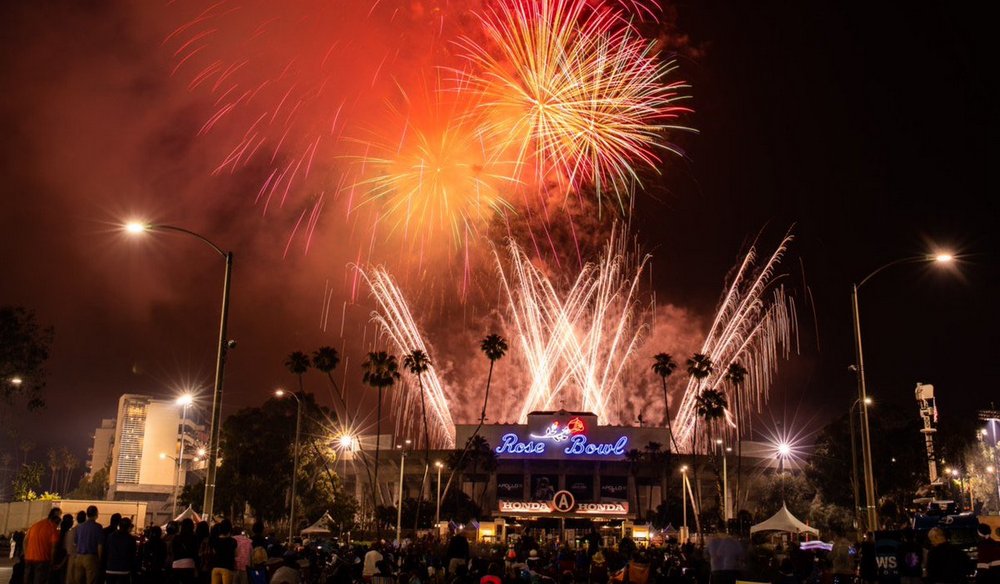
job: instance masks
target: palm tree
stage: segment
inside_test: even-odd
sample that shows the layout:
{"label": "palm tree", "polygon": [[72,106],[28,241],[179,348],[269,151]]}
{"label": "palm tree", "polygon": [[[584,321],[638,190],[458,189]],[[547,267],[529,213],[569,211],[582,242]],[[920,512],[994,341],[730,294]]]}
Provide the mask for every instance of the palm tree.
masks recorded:
{"label": "palm tree", "polygon": [[[697,382],[696,393],[696,409],[697,407],[697,401],[700,394],[699,388],[706,378],[708,378],[714,371],[714,365],[710,357],[701,353],[696,353],[686,360],[686,369],[690,376],[694,378]],[[700,505],[700,485],[698,485],[697,442],[698,429],[697,431],[698,415],[694,416],[694,427],[692,433],[692,471],[695,481],[695,485],[699,490],[699,507]]]}
{"label": "palm tree", "polygon": [[743,412],[740,411],[740,406],[739,393],[748,372],[740,363],[735,361],[728,366],[725,378],[730,383],[733,388],[733,403],[735,411],[736,423],[737,465],[735,496],[733,499],[737,504],[736,508],[738,509],[738,505],[740,490],[740,479],[742,471],[742,451],[741,428]]}
{"label": "palm tree", "polygon": [[72,472],[78,465],[79,461],[66,447],[62,447],[60,451],[60,457],[62,465],[66,472],[63,478],[61,492],[64,494],[68,492],[69,484]]}
{"label": "palm tree", "polygon": [[426,407],[422,376],[428,369],[431,364],[429,357],[423,350],[415,349],[403,357],[403,365],[409,372],[417,377],[419,387],[421,408],[424,428],[424,460],[425,464],[424,471],[417,500],[417,508],[414,529],[417,529],[424,490],[429,469],[429,450],[430,446],[429,431],[429,426],[426,413]]}
{"label": "palm tree", "polygon": [[[479,423],[470,438],[466,443],[456,465],[458,467],[463,467],[463,462],[469,451],[470,447],[473,443],[471,439],[477,437],[484,423],[493,369],[496,361],[502,358],[505,354],[508,348],[506,340],[498,334],[490,334],[483,338],[480,345],[480,349],[490,361],[490,366],[483,406]],[[455,475],[455,469],[452,468],[448,480],[445,485],[443,497],[447,495],[449,489]]]}
{"label": "palm tree", "polygon": [[35,441],[27,440],[20,443],[19,448],[23,453],[23,464],[26,465],[27,461],[28,453],[35,449]]}
{"label": "palm tree", "polygon": [[340,362],[339,352],[334,348],[329,346],[323,346],[313,352],[312,357],[312,366],[316,369],[326,374],[331,385],[332,389],[331,394],[336,396],[342,409],[341,421],[346,423],[348,415],[346,397],[341,391],[338,385],[332,375],[332,371],[336,369]]}
{"label": "palm tree", "polygon": [[57,474],[62,465],[62,462],[60,458],[60,453],[54,448],[50,448],[47,453],[47,457],[48,465],[51,471],[50,484],[49,492],[55,492],[57,483]]}
{"label": "palm tree", "polygon": [[679,449],[671,426],[671,421],[667,389],[667,378],[673,373],[677,366],[671,355],[666,353],[659,353],[654,356],[654,362],[652,366],[652,370],[661,377],[662,384],[663,398],[665,410],[665,425],[667,426],[670,440],[674,451],[679,453]]}
{"label": "palm tree", "polygon": [[[706,438],[711,447],[712,442],[714,425],[717,420],[723,417],[728,404],[724,394],[716,389],[705,389],[698,395],[696,403],[696,415],[702,419],[705,423],[706,431]],[[700,493],[701,490],[699,486],[699,507],[701,506]],[[719,480],[717,471],[717,481]]]}
{"label": "palm tree", "polygon": [[300,394],[304,393],[303,377],[310,367],[311,363],[308,355],[301,351],[293,351],[287,358],[284,365],[290,372],[298,377],[299,389]]}
{"label": "palm tree", "polygon": [[[393,386],[400,377],[398,370],[398,363],[396,357],[384,351],[370,352],[367,359],[362,365],[364,371],[363,382],[378,390],[376,443],[374,476],[372,488],[373,510],[377,508],[376,492],[381,495],[378,485],[378,476],[380,449],[381,413],[384,390]],[[377,534],[381,537],[381,522],[377,522],[376,526]]]}
{"label": "palm tree", "polygon": [[479,426],[482,426],[486,416],[486,411],[490,388],[493,370],[496,361],[503,358],[508,348],[506,340],[498,334],[490,334],[482,339],[480,349],[489,360],[490,365],[480,422]]}

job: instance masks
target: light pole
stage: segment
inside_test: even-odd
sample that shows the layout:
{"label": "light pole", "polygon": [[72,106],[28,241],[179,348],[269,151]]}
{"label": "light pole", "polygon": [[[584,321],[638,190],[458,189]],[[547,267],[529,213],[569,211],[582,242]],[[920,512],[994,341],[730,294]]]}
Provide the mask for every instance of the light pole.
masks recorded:
{"label": "light pole", "polygon": [[[172,508],[171,519],[177,517],[176,510],[182,462],[184,458],[185,441],[187,417],[188,407],[193,403],[193,397],[189,394],[184,394],[177,399],[176,403],[182,407],[182,417],[179,438],[180,441],[178,458],[176,460],[176,467]],[[186,482],[186,474],[185,476],[185,484]]]}
{"label": "light pole", "polygon": [[682,539],[686,541],[688,532],[689,532],[687,522],[687,480],[686,473],[688,467],[685,465],[680,468],[682,475],[682,497],[683,519],[682,527],[683,535]]}
{"label": "light pole", "polygon": [[169,225],[132,222],[126,225],[126,231],[132,234],[139,234],[147,232],[165,231],[183,234],[197,239],[210,247],[224,259],[225,270],[218,342],[213,400],[210,428],[210,438],[202,515],[211,523],[213,515],[214,495],[219,453],[224,370],[228,348],[235,348],[235,342],[227,339],[227,333],[233,253],[225,251],[202,235],[186,229]]}
{"label": "light pole", "polygon": [[[923,263],[927,262],[948,263],[954,259],[952,255],[943,253],[935,255],[925,255],[901,258],[885,264],[871,272],[858,283],[852,285],[851,297],[855,347],[856,351],[856,363],[858,383],[858,399],[863,402],[867,398],[867,394],[858,303],[858,292],[861,287],[872,278],[886,269],[893,266],[906,263]],[[872,460],[870,434],[867,408],[861,408],[861,424],[862,462],[864,470],[866,517],[868,530],[872,531],[878,528]]]}
{"label": "light pole", "polygon": [[[860,510],[860,505],[859,486],[857,472],[857,459],[855,434],[854,413],[855,409],[861,401],[859,397],[852,404],[849,410],[849,416],[851,447],[852,460],[851,469],[851,476],[854,504],[854,514],[855,527],[861,524],[859,516]],[[872,397],[866,397],[864,403],[866,408],[872,404]]]}
{"label": "light pole", "polygon": [[441,472],[444,465],[443,465],[441,461],[435,461],[435,466],[437,469],[437,488],[435,522],[435,529],[440,523],[441,492]]}
{"label": "light pole", "polygon": [[[403,445],[397,445],[397,448],[401,450],[400,463],[400,472],[398,488],[397,505],[397,514],[396,539],[397,545],[401,546],[401,525],[403,488],[405,461],[407,452]],[[405,440],[405,445],[409,446],[411,442],[410,438]]]}
{"label": "light pole", "polygon": [[293,467],[291,489],[291,495],[289,527],[289,550],[294,542],[293,541],[295,522],[295,509],[296,495],[297,477],[299,457],[299,443],[301,424],[301,417],[302,403],[300,399],[296,394],[284,391],[282,388],[274,391],[275,396],[280,398],[286,395],[293,397],[296,402],[296,427],[293,448]]}
{"label": "light pole", "polygon": [[168,455],[168,454],[162,451],[159,455],[160,460],[166,460],[168,459],[173,461],[175,466],[175,477],[173,487],[173,501],[170,520],[173,520],[176,516],[176,503],[178,495],[179,475],[179,471],[181,462],[181,458]]}

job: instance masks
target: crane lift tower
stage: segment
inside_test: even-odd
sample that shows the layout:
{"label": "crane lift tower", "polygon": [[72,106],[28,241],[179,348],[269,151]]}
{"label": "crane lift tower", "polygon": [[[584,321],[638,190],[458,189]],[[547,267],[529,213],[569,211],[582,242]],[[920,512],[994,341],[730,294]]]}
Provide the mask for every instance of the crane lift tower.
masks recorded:
{"label": "crane lift tower", "polygon": [[915,396],[919,406],[920,415],[923,421],[923,428],[919,431],[924,434],[930,485],[935,486],[941,485],[938,475],[936,459],[933,442],[938,416],[934,395],[934,386],[930,384],[916,383]]}

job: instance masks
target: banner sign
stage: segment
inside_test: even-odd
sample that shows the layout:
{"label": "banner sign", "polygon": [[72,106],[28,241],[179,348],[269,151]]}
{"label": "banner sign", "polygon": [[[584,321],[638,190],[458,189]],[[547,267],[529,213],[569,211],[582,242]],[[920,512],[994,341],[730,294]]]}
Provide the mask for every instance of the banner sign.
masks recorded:
{"label": "banner sign", "polygon": [[602,476],[600,488],[600,500],[628,500],[628,478],[624,476]]}
{"label": "banner sign", "polygon": [[572,494],[576,501],[583,502],[589,502],[594,500],[594,475],[568,475],[566,478],[566,489]]}
{"label": "banner sign", "polygon": [[628,514],[628,505],[627,501],[607,503],[583,502],[577,502],[570,491],[563,490],[555,493],[550,501],[536,501],[500,500],[498,505],[500,514],[549,515],[617,516],[622,518]]}
{"label": "banner sign", "polygon": [[498,498],[508,499],[521,499],[524,495],[524,475],[520,474],[497,474],[497,494]]}

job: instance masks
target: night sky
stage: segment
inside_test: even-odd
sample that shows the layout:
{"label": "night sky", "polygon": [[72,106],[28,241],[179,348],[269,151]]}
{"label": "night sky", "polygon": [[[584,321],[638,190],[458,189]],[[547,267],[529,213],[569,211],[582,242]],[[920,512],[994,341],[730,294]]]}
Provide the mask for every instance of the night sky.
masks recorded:
{"label": "night sky", "polygon": [[[800,304],[801,351],[781,368],[765,418],[814,430],[848,408],[855,395],[849,285],[891,259],[951,249],[962,259],[953,270],[909,264],[882,273],[862,289],[861,308],[869,388],[878,401],[917,413],[911,390],[919,380],[937,386],[943,425],[965,423],[991,400],[1000,402],[998,359],[996,179],[991,165],[996,91],[986,17],[969,7],[914,2],[903,6],[832,2],[710,2],[677,4],[678,26],[700,50],[681,58],[681,71],[693,83],[693,125],[700,134],[681,138],[688,159],[667,158],[662,183],[648,196],[640,194],[633,222],[644,248],[653,254],[653,277],[658,301],[682,307],[703,323],[717,303],[727,273],[756,234],[772,243],[793,224],[796,239],[786,265],[813,302]],[[0,55],[3,211],[0,215],[0,303],[26,305],[55,330],[44,412],[19,420],[21,435],[37,440],[39,457],[49,445],[67,444],[81,456],[101,417],[112,417],[122,392],[171,395],[186,384],[211,389],[223,265],[216,255],[194,240],[163,234],[138,242],[121,235],[116,223],[136,216],[197,230],[236,255],[230,331],[239,342],[227,368],[226,412],[262,402],[273,388],[295,382],[281,364],[290,351],[334,344],[351,358],[345,373],[359,387],[361,348],[368,303],[362,294],[341,339],[339,315],[323,324],[324,298],[333,289],[332,312],[339,314],[350,290],[349,264],[368,236],[331,206],[321,218],[308,253],[300,240],[285,248],[304,205],[295,201],[265,214],[253,199],[266,175],[253,165],[237,173],[211,174],[223,148],[219,135],[197,136],[212,105],[170,72],[174,63],[161,41],[182,20],[167,7],[145,3],[43,1],[4,4]],[[306,389],[326,392],[318,375]],[[317,181],[337,179],[335,165]]]}

